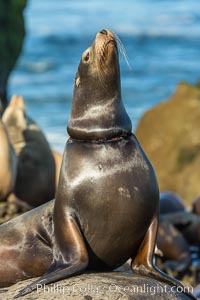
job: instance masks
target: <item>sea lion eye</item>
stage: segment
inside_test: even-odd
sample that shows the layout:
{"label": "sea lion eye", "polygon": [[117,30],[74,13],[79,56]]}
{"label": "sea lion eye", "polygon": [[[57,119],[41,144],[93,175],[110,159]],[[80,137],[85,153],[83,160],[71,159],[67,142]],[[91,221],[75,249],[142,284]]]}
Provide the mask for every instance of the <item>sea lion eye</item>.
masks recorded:
{"label": "sea lion eye", "polygon": [[86,56],[85,55],[84,59],[86,62],[88,61],[90,57],[89,52],[88,52]]}

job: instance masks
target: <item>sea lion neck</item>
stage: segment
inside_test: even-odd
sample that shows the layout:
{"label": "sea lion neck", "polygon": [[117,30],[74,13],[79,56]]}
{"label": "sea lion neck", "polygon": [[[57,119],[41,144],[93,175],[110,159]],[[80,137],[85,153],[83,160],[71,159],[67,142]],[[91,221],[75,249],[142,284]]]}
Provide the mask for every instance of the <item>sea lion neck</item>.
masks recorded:
{"label": "sea lion neck", "polygon": [[114,36],[110,31],[106,30],[107,34],[101,32],[97,34],[96,38],[92,45],[83,53],[78,69],[75,80],[72,107],[71,113],[68,125],[68,132],[71,138],[81,140],[107,140],[117,137],[130,135],[132,127],[130,119],[125,109],[121,95],[120,70],[118,56],[117,44]]}

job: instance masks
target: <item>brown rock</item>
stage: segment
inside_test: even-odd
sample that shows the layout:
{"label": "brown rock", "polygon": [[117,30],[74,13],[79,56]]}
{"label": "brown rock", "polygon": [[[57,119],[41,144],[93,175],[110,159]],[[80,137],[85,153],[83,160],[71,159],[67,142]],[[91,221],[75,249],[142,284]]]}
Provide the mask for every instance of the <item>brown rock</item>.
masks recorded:
{"label": "brown rock", "polygon": [[186,205],[189,205],[192,201],[199,193],[200,171],[199,173],[200,157],[200,90],[198,85],[192,86],[186,83],[180,83],[177,88],[173,96],[168,100],[161,103],[152,109],[146,112],[141,119],[137,128],[136,134],[147,154],[154,166],[157,175],[160,188],[161,191],[170,190],[175,192],[182,197]]}
{"label": "brown rock", "polygon": [[4,217],[6,215],[7,211],[7,202],[0,202],[0,218]]}

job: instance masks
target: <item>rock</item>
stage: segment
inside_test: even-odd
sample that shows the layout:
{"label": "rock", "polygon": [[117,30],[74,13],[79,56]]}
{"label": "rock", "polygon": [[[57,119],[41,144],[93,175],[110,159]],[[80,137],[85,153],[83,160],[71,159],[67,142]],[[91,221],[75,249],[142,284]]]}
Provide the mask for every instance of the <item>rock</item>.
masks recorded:
{"label": "rock", "polygon": [[5,202],[0,202],[0,218],[2,218],[6,215],[7,211],[7,202],[3,201]]}
{"label": "rock", "polygon": [[33,207],[31,207],[25,202],[17,198],[15,194],[11,193],[7,198],[6,201],[0,202],[0,224],[2,224],[8,221],[13,218],[14,218],[27,211],[31,209]]}
{"label": "rock", "polygon": [[[133,274],[128,275],[115,272],[110,273],[93,273],[80,275],[48,285],[43,288],[38,287],[38,290],[20,299],[29,300],[27,299],[36,300],[58,299],[61,300],[69,299],[78,300],[93,300],[97,299],[99,300],[103,299],[105,300],[109,299],[116,300],[118,299],[123,300],[140,299],[144,300],[153,297],[154,300],[174,300],[183,299],[181,300],[192,299],[185,294],[181,292],[181,287],[178,292],[170,286],[147,277],[144,277]],[[13,299],[13,296],[21,289],[31,282],[33,280],[28,280],[16,284],[8,288],[8,292],[1,294],[1,288],[0,291],[0,295],[4,300]]]}
{"label": "rock", "polygon": [[200,156],[200,91],[199,84],[193,86],[189,84],[182,82],[178,86],[174,94],[170,99],[159,104],[155,107],[145,113],[141,119],[136,130],[136,134],[151,161],[154,166],[157,175],[160,188],[161,191],[171,190],[180,195],[183,199],[186,205],[190,205],[192,201],[199,193],[200,172],[199,174]]}
{"label": "rock", "polygon": [[[8,78],[11,72],[14,67],[18,57],[21,51],[25,34],[25,31],[23,15],[23,11],[26,4],[26,0],[1,0],[0,3],[0,98],[2,102],[2,111],[6,107],[7,103],[7,84]],[[1,116],[1,110],[0,113]]]}

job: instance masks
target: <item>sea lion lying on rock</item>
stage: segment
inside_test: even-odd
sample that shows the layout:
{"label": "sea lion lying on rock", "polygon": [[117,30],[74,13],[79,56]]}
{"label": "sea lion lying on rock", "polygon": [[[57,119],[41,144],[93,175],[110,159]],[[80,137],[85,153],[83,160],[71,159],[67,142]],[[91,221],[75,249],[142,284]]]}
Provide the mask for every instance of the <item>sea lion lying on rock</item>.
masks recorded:
{"label": "sea lion lying on rock", "polygon": [[200,216],[200,195],[198,195],[194,200],[192,203],[192,212],[195,213],[195,214]]}
{"label": "sea lion lying on rock", "polygon": [[168,273],[184,281],[187,277],[190,281],[196,282],[196,276],[199,272],[199,268],[198,257],[194,256],[193,249],[198,252],[198,248],[200,245],[200,217],[197,215],[187,210],[183,203],[182,199],[176,194],[172,192],[164,192],[160,194],[160,218],[157,242],[159,249],[162,251],[163,255],[160,259],[162,262],[161,268]]}

